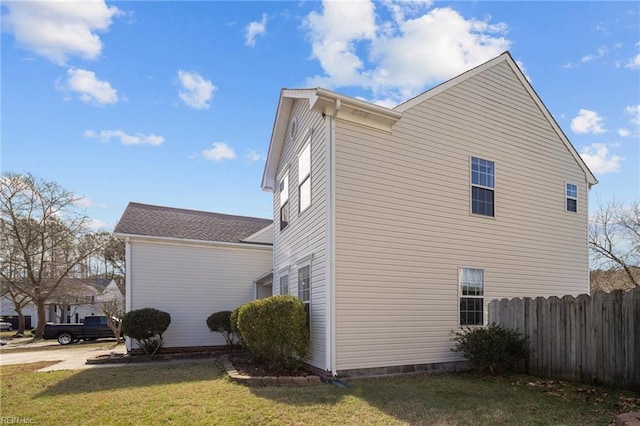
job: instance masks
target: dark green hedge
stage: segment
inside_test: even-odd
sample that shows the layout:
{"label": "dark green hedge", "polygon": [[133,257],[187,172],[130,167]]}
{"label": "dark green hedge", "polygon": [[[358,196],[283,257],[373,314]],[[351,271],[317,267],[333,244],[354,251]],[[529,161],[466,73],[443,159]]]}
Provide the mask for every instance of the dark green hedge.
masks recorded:
{"label": "dark green hedge", "polygon": [[301,367],[308,355],[310,344],[306,315],[303,302],[291,295],[280,295],[262,299],[256,300],[243,305],[237,309],[237,322],[236,326],[244,343],[251,353],[269,363],[272,367],[286,371],[293,371]]}

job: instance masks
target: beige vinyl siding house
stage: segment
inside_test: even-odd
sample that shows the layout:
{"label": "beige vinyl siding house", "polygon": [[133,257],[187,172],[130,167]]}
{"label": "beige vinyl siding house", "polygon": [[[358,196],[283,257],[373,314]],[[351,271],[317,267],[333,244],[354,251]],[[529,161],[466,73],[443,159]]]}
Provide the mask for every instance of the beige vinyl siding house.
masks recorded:
{"label": "beige vinyl siding house", "polygon": [[[321,89],[282,90],[262,184],[263,189],[274,191],[274,283],[278,283],[279,268],[284,264],[291,275],[292,265],[306,253],[321,254],[324,266],[311,269],[312,305],[323,303],[323,314],[312,310],[314,355],[309,364],[338,375],[354,374],[354,369],[382,372],[384,368],[451,364],[461,359],[450,351],[452,331],[463,325],[486,325],[486,305],[494,298],[588,293],[587,209],[589,187],[597,182],[508,53],[504,54],[392,109],[385,108]],[[295,157],[301,142],[288,134],[293,120],[313,130],[311,196],[316,215],[295,215],[292,209],[288,227],[280,231],[278,179],[288,166],[290,198],[295,197],[296,177]],[[318,358],[321,346],[326,356]]]}
{"label": "beige vinyl siding house", "polygon": [[[274,212],[273,235],[274,240],[273,269],[274,294],[286,293],[280,289],[281,281],[288,284],[288,293],[298,296],[300,292],[298,272],[307,265],[310,269],[311,276],[309,300],[311,345],[309,363],[323,370],[327,360],[326,345],[327,327],[326,312],[327,306],[326,275],[327,261],[326,257],[327,207],[326,168],[327,160],[325,123],[320,114],[308,110],[308,100],[291,98],[284,101],[289,103],[294,119],[287,124],[285,137],[287,141],[284,145],[276,172],[278,189],[274,191]],[[300,157],[308,146],[311,164],[310,177],[310,200],[300,201],[300,181],[306,176],[299,176],[300,162],[308,159]],[[288,215],[288,224],[281,229],[281,214]],[[287,183],[283,185],[283,179],[288,179]]]}
{"label": "beige vinyl siding house", "polygon": [[[271,296],[271,272],[272,265],[271,220],[130,203],[115,229],[115,233],[126,240],[126,311],[149,307],[168,312],[171,316],[171,323],[164,336],[164,348],[221,346],[226,343],[219,333],[211,333],[206,324],[206,318],[214,312],[230,310],[258,297]],[[132,342],[127,341],[128,349],[132,349]]]}

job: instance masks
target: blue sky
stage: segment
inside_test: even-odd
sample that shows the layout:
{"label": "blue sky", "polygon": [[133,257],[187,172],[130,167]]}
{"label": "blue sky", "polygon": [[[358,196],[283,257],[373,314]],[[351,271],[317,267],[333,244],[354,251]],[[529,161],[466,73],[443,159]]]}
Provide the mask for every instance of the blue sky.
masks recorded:
{"label": "blue sky", "polygon": [[57,182],[78,194],[97,228],[112,229],[129,201],[271,218],[271,194],[260,191],[260,184],[280,89],[320,86],[391,107],[509,49],[554,117],[600,181],[590,192],[591,209],[613,197],[626,203],[640,196],[640,11],[638,2],[427,2],[422,1],[274,2],[171,1],[153,2],[98,2],[8,1],[2,2],[1,123],[1,170],[28,173]]}

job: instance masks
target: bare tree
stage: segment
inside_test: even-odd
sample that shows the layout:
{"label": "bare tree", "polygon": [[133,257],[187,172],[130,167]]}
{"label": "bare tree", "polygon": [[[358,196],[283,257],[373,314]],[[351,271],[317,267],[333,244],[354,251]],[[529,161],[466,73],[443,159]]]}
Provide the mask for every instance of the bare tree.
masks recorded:
{"label": "bare tree", "polygon": [[[81,262],[100,248],[97,244],[92,247],[78,244],[81,237],[87,233],[87,225],[90,219],[74,205],[80,198],[55,183],[37,179],[30,174],[3,173],[0,182],[0,231],[4,235],[3,243],[7,243],[15,255],[8,259],[3,258],[0,270],[3,281],[8,282],[33,301],[37,308],[38,320],[35,337],[41,339],[45,323],[45,305],[71,271]],[[7,268],[6,262],[12,262],[11,268]],[[10,269],[14,272],[10,275],[4,272]]]}
{"label": "bare tree", "polygon": [[628,206],[613,200],[604,205],[601,205],[598,211],[590,218],[589,239],[589,245],[595,262],[601,266],[610,269],[621,269],[624,273],[625,280],[634,287],[640,286],[640,282],[634,270],[640,266],[640,204],[637,200]]}
{"label": "bare tree", "polygon": [[114,298],[110,299],[106,299],[100,302],[102,311],[107,318],[108,325],[115,335],[118,344],[123,341],[122,334],[122,319],[125,314],[124,304],[119,300]]}

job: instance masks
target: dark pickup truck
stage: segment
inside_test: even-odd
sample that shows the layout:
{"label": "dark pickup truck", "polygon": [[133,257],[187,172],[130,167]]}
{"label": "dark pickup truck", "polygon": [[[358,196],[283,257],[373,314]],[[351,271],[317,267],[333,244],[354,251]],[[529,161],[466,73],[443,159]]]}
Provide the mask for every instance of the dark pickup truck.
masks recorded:
{"label": "dark pickup truck", "polygon": [[70,324],[58,324],[48,323],[45,325],[43,339],[57,339],[61,345],[66,345],[81,340],[94,340],[100,338],[115,338],[115,335],[108,325],[106,316],[89,316],[84,318],[84,323]]}

